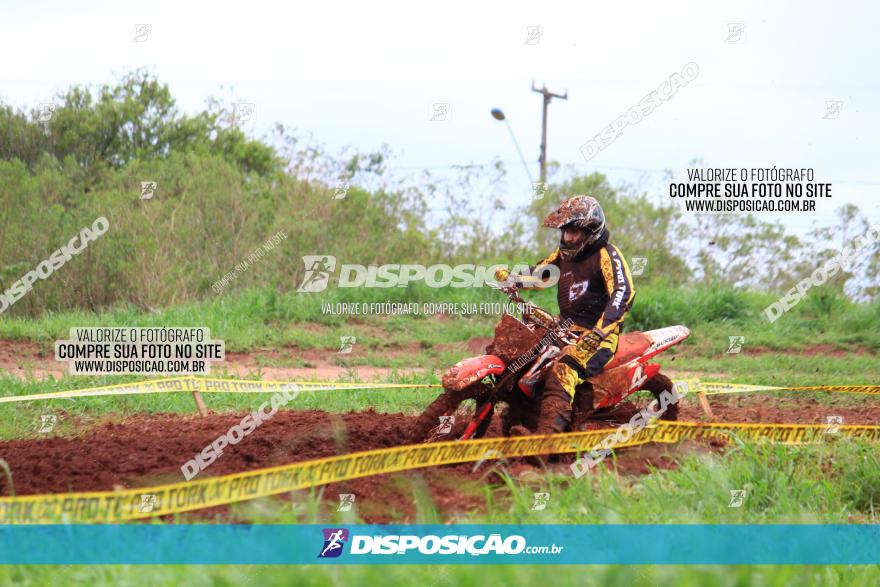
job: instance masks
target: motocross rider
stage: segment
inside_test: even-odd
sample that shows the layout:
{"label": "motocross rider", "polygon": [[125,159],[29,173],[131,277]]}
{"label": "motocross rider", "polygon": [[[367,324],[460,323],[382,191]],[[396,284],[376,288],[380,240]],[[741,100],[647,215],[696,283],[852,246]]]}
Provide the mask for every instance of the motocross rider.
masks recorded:
{"label": "motocross rider", "polygon": [[[576,386],[600,373],[616,352],[621,327],[635,294],[628,265],[617,247],[610,243],[603,210],[595,198],[585,195],[576,195],[563,202],[559,208],[547,216],[543,223],[544,227],[561,229],[561,239],[557,249],[531,269],[529,276],[540,272],[541,266],[553,264],[559,268],[559,276],[557,296],[561,319],[578,338],[577,343],[565,347],[550,368],[546,377],[535,434],[549,434],[565,431],[570,421]],[[529,289],[537,287],[539,280],[499,269],[495,277],[506,286]],[[525,426],[513,426],[511,435],[532,434]]]}

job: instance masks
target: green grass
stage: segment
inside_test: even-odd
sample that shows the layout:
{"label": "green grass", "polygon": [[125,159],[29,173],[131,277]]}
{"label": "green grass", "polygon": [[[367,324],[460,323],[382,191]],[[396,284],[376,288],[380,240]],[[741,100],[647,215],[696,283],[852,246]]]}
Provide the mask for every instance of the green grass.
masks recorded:
{"label": "green grass", "polygon": [[775,587],[802,586],[838,587],[854,585],[876,585],[880,579],[880,570],[875,566],[652,566],[646,565],[620,566],[459,565],[343,566],[136,566],[64,567],[52,566],[0,567],[0,582],[17,585],[87,584],[92,585],[156,585],[221,586],[254,585],[280,586],[297,585],[308,586],[419,585],[423,587],[484,587],[488,585],[503,585],[513,587],[532,587],[549,580],[554,586],[621,587],[743,587],[749,585],[763,585]]}
{"label": "green grass", "polygon": [[[397,492],[407,494],[416,506],[415,518],[400,513],[391,520],[398,523],[579,524],[812,524],[880,523],[880,456],[875,445],[843,439],[820,444],[791,447],[777,444],[743,442],[732,434],[732,445],[722,456],[693,443],[673,453],[677,468],[652,471],[645,475],[624,475],[604,466],[577,480],[567,470],[549,469],[531,477],[515,477],[504,460],[483,464],[481,472],[496,471],[502,482],[478,482],[474,488],[458,488],[483,492],[484,508],[469,512],[465,510],[445,515],[438,511],[425,491],[420,470],[394,475],[391,482]],[[327,524],[363,523],[357,508],[371,508],[370,495],[360,496],[352,512],[338,512],[325,501],[322,488],[292,493],[290,501],[269,498],[232,505],[233,516],[258,523]],[[535,492],[549,492],[550,502],[545,510],[531,510]],[[748,493],[742,507],[730,507],[731,490],[745,489]],[[205,520],[186,513],[181,519]]]}
{"label": "green grass", "polygon": [[[531,486],[509,479],[504,489],[514,496],[509,511],[492,509],[485,520],[498,523],[595,524],[679,523],[737,524],[790,523],[880,523],[880,457],[874,445],[847,441],[793,448],[769,443],[752,444],[739,441],[734,434],[735,444],[724,456],[699,451],[679,459],[677,469],[656,471],[641,477],[626,477],[604,470],[575,481],[569,476],[542,475],[539,482]],[[536,512],[530,510],[534,491],[550,492],[552,507]],[[740,508],[729,508],[730,490],[746,489],[748,496]]]}
{"label": "green grass", "polygon": [[[546,474],[531,482],[506,475],[503,465],[498,465],[505,483],[485,486],[488,511],[456,516],[456,522],[525,524],[580,523],[880,523],[880,455],[873,446],[843,440],[833,444],[793,448],[767,444],[738,443],[724,456],[702,452],[680,458],[678,469],[658,471],[641,477],[621,476],[607,470],[575,480],[566,475]],[[551,572],[554,584],[569,585],[826,585],[875,584],[880,578],[880,567],[692,566],[598,566],[572,567],[498,566],[435,566],[255,567],[217,566],[0,567],[0,580],[5,584],[34,584],[86,582],[97,585],[144,584],[232,585],[258,578],[259,584],[346,585],[356,584],[481,585],[490,584],[532,585]],[[357,511],[337,513],[324,502],[321,489],[293,493],[289,502],[269,498],[233,505],[235,518],[255,523],[306,523],[351,524],[361,522]],[[405,475],[412,482],[398,486],[408,487],[414,501],[426,500],[416,471]],[[416,522],[433,523],[439,520],[430,501],[419,507]],[[544,511],[531,511],[534,491],[550,492],[549,506]],[[729,508],[730,489],[747,489],[745,502],[740,508]],[[365,495],[358,502],[370,500]]]}
{"label": "green grass", "polygon": [[[338,346],[340,335],[360,334],[363,343],[375,348],[414,343],[429,348],[440,344],[462,341],[475,336],[490,336],[497,316],[460,316],[442,320],[427,316],[343,316],[322,312],[322,304],[387,302],[472,304],[502,302],[506,299],[490,288],[431,289],[420,285],[406,288],[332,288],[317,294],[279,293],[270,289],[246,289],[179,306],[147,312],[125,306],[97,314],[79,311],[45,314],[36,319],[0,317],[0,339],[42,341],[48,350],[52,341],[67,336],[71,327],[98,326],[209,326],[214,337],[225,339],[229,351],[297,345],[301,348],[324,348]],[[846,350],[861,349],[880,352],[880,302],[859,305],[839,298],[830,306],[817,294],[808,295],[800,304],[773,323],[766,322],[761,311],[776,298],[767,294],[716,287],[681,288],[663,284],[637,285],[637,298],[626,324],[628,330],[657,328],[682,323],[693,330],[695,340],[711,340],[713,351],[727,346],[729,335],[745,335],[745,348],[798,349],[822,344]],[[556,313],[555,289],[524,293],[524,297]]]}
{"label": "green grass", "polygon": [[[668,370],[715,374],[731,382],[778,386],[849,385],[864,384],[876,384],[880,379],[880,359],[876,356],[864,356],[852,354],[832,358],[819,356],[800,356],[796,354],[762,354],[751,357],[746,353],[738,355],[728,355],[692,356],[688,350],[670,362],[662,354],[658,359]],[[703,376],[706,381],[717,377]]]}
{"label": "green grass", "polygon": [[100,313],[76,311],[58,313],[48,312],[37,319],[16,318],[0,315],[0,339],[36,341],[42,343],[45,350],[51,352],[51,343],[60,337],[67,338],[72,327],[126,326],[131,327],[166,326],[197,326],[210,328],[213,337],[225,340],[227,351],[241,351],[257,348],[275,348],[294,345],[304,348],[339,347],[339,336],[358,333],[360,342],[378,347],[409,343],[432,345],[461,340],[480,335],[491,335],[492,317],[463,318],[439,320],[424,316],[342,316],[322,312],[322,304],[383,302],[389,300],[422,304],[438,301],[453,303],[500,302],[498,294],[487,290],[463,289],[444,291],[440,297],[431,288],[391,291],[392,297],[384,290],[345,290],[333,289],[321,294],[280,294],[270,289],[250,289],[234,295],[219,296],[198,302],[147,312],[131,307],[122,307]]}

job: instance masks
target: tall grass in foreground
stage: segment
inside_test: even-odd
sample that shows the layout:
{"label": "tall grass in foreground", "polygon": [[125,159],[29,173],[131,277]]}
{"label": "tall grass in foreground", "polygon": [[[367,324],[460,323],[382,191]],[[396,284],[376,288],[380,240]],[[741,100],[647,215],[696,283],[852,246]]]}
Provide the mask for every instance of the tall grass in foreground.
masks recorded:
{"label": "tall grass in foreground", "polygon": [[[455,522],[517,524],[554,523],[880,523],[880,457],[873,446],[843,440],[832,445],[798,447],[734,442],[734,449],[724,456],[698,452],[679,458],[679,468],[633,477],[604,472],[576,480],[564,475],[545,475],[530,481],[508,475],[499,464],[503,482],[485,486],[487,512],[460,513],[452,517]],[[554,585],[695,585],[875,585],[880,579],[878,566],[580,566],[575,567],[447,565],[415,566],[229,566],[128,566],[72,567],[48,566],[0,567],[0,583],[34,585],[82,582],[97,585],[185,584],[190,585],[230,585],[258,583],[262,585],[421,585],[427,587],[446,585],[534,585],[552,574]],[[360,522],[357,511],[340,513],[328,505],[319,489],[294,493],[291,500],[263,499],[237,505],[232,509],[238,519],[256,523],[318,523],[348,525]],[[397,477],[405,481],[394,486],[422,502],[416,518],[400,522],[437,522],[437,511],[426,494],[418,471]],[[549,491],[550,501],[547,510],[531,511],[534,491]],[[730,489],[744,489],[749,492],[741,508],[729,508]],[[359,496],[356,507],[368,507],[370,495]],[[590,543],[566,547],[590,549]]]}
{"label": "tall grass in foreground", "polygon": [[238,585],[293,586],[330,586],[347,587],[373,585],[416,585],[422,587],[485,587],[490,584],[515,587],[534,587],[550,580],[554,586],[619,587],[743,587],[748,585],[821,587],[868,586],[880,583],[880,569],[875,566],[658,566],[654,565],[610,566],[483,565],[317,566],[118,566],[40,566],[0,567],[0,580],[15,585],[87,584],[96,586],[185,585],[194,587],[219,585],[232,587]]}

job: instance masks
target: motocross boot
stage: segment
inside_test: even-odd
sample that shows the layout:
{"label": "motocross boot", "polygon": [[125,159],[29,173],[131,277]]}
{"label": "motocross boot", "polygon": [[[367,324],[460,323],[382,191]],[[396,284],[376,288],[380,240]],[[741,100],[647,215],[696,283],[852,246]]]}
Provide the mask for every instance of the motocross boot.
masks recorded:
{"label": "motocross boot", "polygon": [[[521,425],[515,425],[510,428],[510,436],[518,436],[552,434],[563,432],[567,430],[570,423],[571,413],[571,397],[558,382],[557,378],[550,376],[547,381],[541,398],[540,409],[540,414],[537,421],[537,425],[534,432]],[[537,455],[523,457],[524,462],[534,467],[541,467],[548,463],[556,462],[557,458],[553,455],[546,457]],[[556,381],[558,385],[553,385],[550,381]]]}
{"label": "motocross boot", "polygon": [[542,395],[540,399],[540,411],[534,431],[521,424],[511,426],[508,433],[512,436],[524,436],[534,434],[538,435],[545,434],[553,434],[567,431],[571,422],[572,412],[572,402],[571,397],[558,379],[552,374],[547,377]]}
{"label": "motocross boot", "polygon": [[568,429],[571,421],[571,406],[572,398],[557,379],[551,375],[547,380],[542,397],[540,413],[535,434],[552,434],[564,432]]}
{"label": "motocross boot", "polygon": [[571,406],[566,392],[562,391],[562,395],[555,393],[548,394],[546,388],[540,405],[540,414],[537,425],[534,431],[521,424],[511,426],[509,430],[509,436],[522,436],[559,433],[567,430],[571,420]]}
{"label": "motocross boot", "polygon": [[586,381],[577,386],[572,409],[572,430],[577,431],[583,430],[580,427],[589,417],[593,411],[593,388],[590,382]]}

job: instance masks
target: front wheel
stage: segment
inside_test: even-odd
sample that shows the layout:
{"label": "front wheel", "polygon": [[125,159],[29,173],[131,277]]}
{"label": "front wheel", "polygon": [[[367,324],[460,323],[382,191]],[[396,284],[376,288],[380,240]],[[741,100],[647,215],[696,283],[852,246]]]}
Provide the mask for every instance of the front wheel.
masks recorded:
{"label": "front wheel", "polygon": [[[469,420],[468,411],[461,406],[465,401],[476,400],[477,406],[475,413],[484,406],[485,397],[491,388],[486,384],[478,382],[469,386],[463,390],[455,392],[447,390],[440,394],[421,414],[412,428],[410,434],[410,442],[414,444],[454,439],[461,435]],[[474,434],[473,438],[480,438],[485,434],[491,420],[490,413],[478,427]],[[450,415],[453,419],[447,420]]]}

